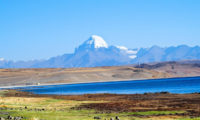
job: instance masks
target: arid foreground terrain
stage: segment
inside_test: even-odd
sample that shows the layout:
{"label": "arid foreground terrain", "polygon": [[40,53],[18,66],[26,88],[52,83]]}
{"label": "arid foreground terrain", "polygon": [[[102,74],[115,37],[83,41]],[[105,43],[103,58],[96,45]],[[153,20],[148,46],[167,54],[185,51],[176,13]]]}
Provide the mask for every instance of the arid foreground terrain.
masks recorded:
{"label": "arid foreground terrain", "polygon": [[186,94],[171,94],[167,92],[156,93],[134,94],[127,95],[105,94],[76,95],[57,96],[55,95],[36,95],[29,93],[24,92],[20,92],[13,90],[2,90],[0,93],[0,119],[2,120],[6,119],[17,120],[93,120],[97,119],[104,120],[200,120],[200,93]]}
{"label": "arid foreground terrain", "polygon": [[132,65],[127,66],[107,67],[85,68],[55,68],[33,69],[0,69],[0,87],[12,86],[31,85],[46,84],[75,83],[98,82],[112,81],[133,80],[147,79],[162,78],[177,77],[200,76],[200,61],[184,61],[180,62],[172,62],[154,63],[150,64]]}

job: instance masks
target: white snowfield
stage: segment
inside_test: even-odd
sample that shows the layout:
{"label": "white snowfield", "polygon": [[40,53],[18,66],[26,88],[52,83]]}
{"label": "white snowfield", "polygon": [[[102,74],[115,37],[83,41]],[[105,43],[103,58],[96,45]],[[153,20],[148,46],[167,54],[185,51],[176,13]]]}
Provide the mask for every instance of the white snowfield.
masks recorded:
{"label": "white snowfield", "polygon": [[121,50],[127,50],[129,49],[124,46],[115,46]]}
{"label": "white snowfield", "polygon": [[92,45],[93,44],[95,48],[108,48],[108,44],[106,43],[102,37],[96,35],[92,35],[86,42],[86,44]]}
{"label": "white snowfield", "polygon": [[129,57],[129,58],[134,59],[137,57],[136,55],[138,51],[139,50],[131,50],[127,48],[124,46],[116,46],[117,48],[123,51],[130,56]]}
{"label": "white snowfield", "polygon": [[4,58],[0,58],[0,61],[5,61],[5,59]]}
{"label": "white snowfield", "polygon": [[131,55],[130,57],[129,55],[129,58],[134,59],[138,56],[135,55]]}

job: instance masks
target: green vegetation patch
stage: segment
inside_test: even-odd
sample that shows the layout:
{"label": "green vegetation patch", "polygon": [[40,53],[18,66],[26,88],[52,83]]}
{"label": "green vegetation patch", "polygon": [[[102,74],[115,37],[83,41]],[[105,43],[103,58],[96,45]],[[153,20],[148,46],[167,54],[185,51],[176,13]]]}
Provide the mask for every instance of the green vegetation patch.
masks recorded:
{"label": "green vegetation patch", "polygon": [[[3,95],[9,91],[3,90],[0,93],[1,98],[0,101],[0,117],[4,117],[5,118],[9,115],[10,115],[14,117],[20,116],[18,117],[23,117],[24,120],[94,120],[94,117],[99,117],[103,120],[105,119],[109,120],[110,118],[114,118],[117,116],[122,120],[141,120],[146,119],[146,115],[148,120],[148,116],[165,115],[174,115],[183,113],[186,111],[157,111],[135,112],[128,112],[120,113],[110,112],[112,113],[104,112],[100,112],[93,109],[71,109],[78,106],[82,104],[106,102],[107,101],[77,101],[73,100],[55,99],[47,97],[7,97]],[[186,118],[184,119],[177,119],[180,120],[200,120],[200,118]],[[140,117],[140,116],[144,116],[144,117]]]}
{"label": "green vegetation patch", "polygon": [[7,90],[0,90],[0,97],[4,97],[6,93],[10,92]]}
{"label": "green vegetation patch", "polygon": [[154,115],[171,115],[185,113],[185,111],[148,111],[144,112],[132,112],[127,114],[132,115],[141,115],[145,116]]}
{"label": "green vegetation patch", "polygon": [[[51,111],[53,110],[37,111],[33,110],[29,111],[30,110],[26,110],[22,109],[24,110],[6,110],[0,111],[6,113],[7,113],[12,116],[16,117],[17,116],[21,116],[28,120],[33,120],[31,119],[37,120],[41,119],[48,120],[89,120],[93,118],[94,112],[95,111],[80,110],[76,111],[78,110],[71,110],[63,111],[59,110]],[[5,115],[0,115],[0,116],[5,117],[7,116]]]}
{"label": "green vegetation patch", "polygon": [[[31,120],[38,120],[42,119],[47,120],[93,120],[94,117],[97,116],[101,118],[102,119],[108,119],[113,118],[116,116],[117,116],[124,120],[132,120],[141,119],[133,115],[140,115],[144,116],[153,115],[166,115],[179,113],[183,113],[183,111],[154,111],[140,112],[114,113],[99,113],[94,110],[73,110],[69,109],[61,110],[48,110],[40,111],[32,109],[33,110],[25,109],[17,109],[13,110],[7,109],[9,110],[3,110],[2,112],[6,113],[10,113],[8,114],[15,117],[18,116],[22,116],[26,118],[24,119]],[[179,119],[182,120],[196,120],[196,119]],[[3,115],[5,116],[0,115],[0,116],[5,117],[7,116]],[[198,118],[197,120],[200,120]]]}

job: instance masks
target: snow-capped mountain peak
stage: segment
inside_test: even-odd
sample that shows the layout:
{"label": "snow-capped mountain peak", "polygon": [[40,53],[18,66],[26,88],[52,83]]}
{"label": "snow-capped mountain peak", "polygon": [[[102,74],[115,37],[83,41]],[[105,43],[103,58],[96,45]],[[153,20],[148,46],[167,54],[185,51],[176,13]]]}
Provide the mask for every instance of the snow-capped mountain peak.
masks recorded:
{"label": "snow-capped mountain peak", "polygon": [[85,51],[92,50],[102,48],[109,48],[109,46],[108,45],[102,37],[95,35],[91,35],[93,36],[89,37],[89,39],[84,42],[82,42],[84,43],[80,45],[75,51],[76,52],[80,51],[84,51],[87,50]]}
{"label": "snow-capped mountain peak", "polygon": [[92,35],[86,42],[85,40],[85,44],[87,44],[94,47],[95,48],[108,48],[108,45],[102,37],[96,35]]}

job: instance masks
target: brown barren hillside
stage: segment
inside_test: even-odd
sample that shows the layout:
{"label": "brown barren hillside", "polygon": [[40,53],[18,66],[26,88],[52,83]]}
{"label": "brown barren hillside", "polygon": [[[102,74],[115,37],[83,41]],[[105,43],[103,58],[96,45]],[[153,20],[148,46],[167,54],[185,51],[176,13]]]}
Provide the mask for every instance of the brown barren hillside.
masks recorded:
{"label": "brown barren hillside", "polygon": [[84,68],[52,68],[30,69],[0,69],[0,85],[1,87],[10,86],[33,85],[44,84],[52,84],[71,83],[75,83],[98,82],[112,81],[131,80],[149,79],[158,78],[180,77],[193,76],[200,76],[200,62],[190,62],[186,61],[188,62],[167,62],[159,63],[147,64],[143,64],[139,66],[134,66],[132,65],[128,66],[106,67]]}

